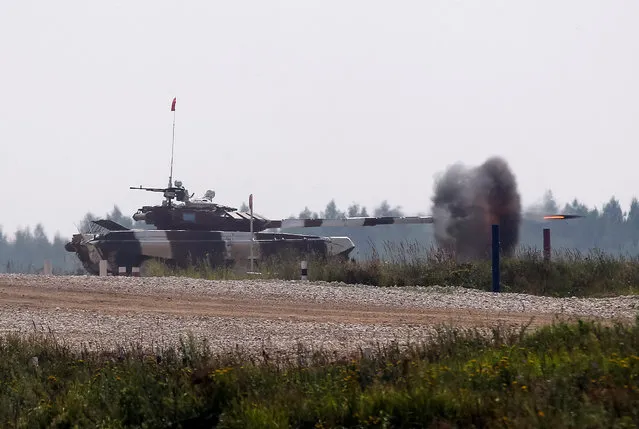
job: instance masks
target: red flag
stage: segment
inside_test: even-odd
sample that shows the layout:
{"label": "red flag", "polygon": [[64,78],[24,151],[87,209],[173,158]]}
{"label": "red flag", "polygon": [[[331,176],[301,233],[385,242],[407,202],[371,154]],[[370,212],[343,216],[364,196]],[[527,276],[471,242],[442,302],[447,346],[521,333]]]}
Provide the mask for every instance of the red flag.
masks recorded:
{"label": "red flag", "polygon": [[172,102],[171,109],[171,111],[175,111],[176,102],[176,98],[174,98]]}
{"label": "red flag", "polygon": [[250,194],[249,199],[249,207],[252,213],[253,210],[253,194]]}

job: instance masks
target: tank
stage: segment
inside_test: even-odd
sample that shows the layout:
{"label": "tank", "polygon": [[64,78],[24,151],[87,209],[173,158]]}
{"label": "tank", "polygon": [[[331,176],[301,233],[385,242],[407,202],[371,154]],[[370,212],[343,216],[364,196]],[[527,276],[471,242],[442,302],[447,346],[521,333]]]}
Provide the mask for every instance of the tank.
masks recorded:
{"label": "tank", "polygon": [[184,268],[192,264],[206,263],[213,267],[233,267],[239,270],[245,270],[257,266],[267,258],[285,254],[308,255],[346,260],[355,247],[352,240],[346,236],[322,236],[281,232],[281,229],[316,227],[365,227],[378,225],[432,223],[433,217],[364,217],[340,219],[293,219],[271,220],[252,211],[252,195],[249,199],[249,211],[241,211],[236,208],[213,202],[215,193],[209,189],[202,198],[194,199],[178,180],[174,183],[165,188],[131,187],[131,189],[162,193],[164,198],[161,204],[141,207],[133,216],[134,220],[143,222],[153,229],[130,229],[110,220],[104,219],[93,221],[91,230],[77,234],[65,245],[65,249],[76,254],[88,274],[99,275],[99,261],[107,260],[107,272],[114,274],[119,272],[119,267],[126,267],[127,273],[131,273],[133,267],[140,267],[140,275],[145,275],[150,260],[158,260],[172,266]]}

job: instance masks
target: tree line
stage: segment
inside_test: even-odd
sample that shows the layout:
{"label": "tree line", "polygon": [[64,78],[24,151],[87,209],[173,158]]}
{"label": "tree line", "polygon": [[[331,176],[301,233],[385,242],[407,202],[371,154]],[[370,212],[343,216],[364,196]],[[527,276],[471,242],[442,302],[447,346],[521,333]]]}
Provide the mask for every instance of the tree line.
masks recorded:
{"label": "tree line", "polygon": [[[306,206],[297,216],[291,215],[288,217],[291,219],[295,218],[300,219],[343,219],[347,217],[368,217],[370,216],[365,206],[361,206],[356,203],[352,203],[345,211],[339,210],[334,199],[331,199],[323,211],[312,211]],[[398,217],[405,216],[400,206],[391,207],[387,200],[383,200],[378,207],[374,208],[372,216],[378,217],[387,216]],[[248,212],[249,208],[244,201],[238,210]]]}
{"label": "tree line", "polygon": [[[551,191],[547,191],[540,205],[527,209],[528,213],[536,214],[541,211],[546,214],[553,213],[576,214],[585,217],[574,221],[563,221],[550,223],[553,239],[555,246],[586,251],[595,249],[614,254],[639,255],[639,202],[638,198],[633,198],[627,212],[623,209],[618,199],[612,196],[600,209],[596,207],[590,208],[576,199],[561,208],[554,198]],[[523,224],[522,234],[531,234],[531,225]],[[526,241],[525,235],[521,241]]]}
{"label": "tree line", "polygon": [[[84,271],[75,254],[68,252],[64,249],[65,244],[69,241],[71,237],[63,237],[57,233],[51,241],[46,234],[42,224],[37,224],[33,229],[29,227],[19,228],[15,233],[15,238],[10,241],[0,225],[0,272],[9,273],[37,273],[43,270],[44,260],[51,260],[54,273],[80,273]],[[95,230],[90,221],[102,218],[109,219],[129,228],[150,228],[145,223],[133,221],[132,217],[124,215],[118,206],[114,205],[112,211],[102,216],[97,216],[89,211],[77,224],[78,232],[91,232]]]}
{"label": "tree line", "polygon": [[[553,222],[548,224],[552,229],[553,248],[575,249],[584,252],[595,249],[614,254],[639,255],[639,202],[637,198],[633,199],[627,211],[623,209],[618,199],[613,196],[599,208],[589,207],[576,199],[562,207],[558,204],[549,190],[540,203],[525,210],[520,235],[520,245],[541,248],[541,214],[565,213],[583,215],[583,220]],[[55,272],[62,273],[84,272],[75,255],[66,251],[63,247],[70,238],[56,234],[52,240],[48,238],[42,225],[38,224],[33,228],[27,227],[16,230],[14,239],[10,241],[0,225],[0,272],[36,273],[41,271],[45,259],[51,260]],[[428,246],[434,244],[430,225],[398,226],[388,225],[374,228],[321,228],[294,231],[325,235],[349,235],[363,255],[369,255],[371,246],[382,247],[384,242],[411,239]],[[335,219],[362,216],[406,216],[401,206],[392,206],[385,200],[371,211],[355,202],[341,210],[334,200],[330,200],[321,211],[313,211],[306,207],[297,214],[288,217],[309,219],[318,218]],[[154,228],[142,222],[137,222],[122,213],[116,204],[104,217],[88,213],[79,221],[78,231],[93,232],[91,221],[100,218],[110,219],[128,228]],[[249,210],[244,202],[239,210]]]}

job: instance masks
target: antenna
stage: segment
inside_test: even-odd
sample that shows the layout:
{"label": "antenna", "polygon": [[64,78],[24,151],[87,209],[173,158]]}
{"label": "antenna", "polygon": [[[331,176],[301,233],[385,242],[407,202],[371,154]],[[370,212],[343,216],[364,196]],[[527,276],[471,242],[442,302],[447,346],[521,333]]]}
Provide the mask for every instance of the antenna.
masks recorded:
{"label": "antenna", "polygon": [[172,138],[171,155],[170,170],[170,174],[168,186],[170,189],[173,185],[172,177],[173,169],[173,159],[175,135],[175,115],[176,97],[174,97],[174,98],[171,105],[171,110],[173,113],[173,129]]}
{"label": "antenna", "polygon": [[250,253],[250,270],[252,274],[254,271],[254,245],[255,239],[253,222],[254,218],[253,213],[253,194],[250,194],[249,198],[250,218],[250,232],[251,236]]}

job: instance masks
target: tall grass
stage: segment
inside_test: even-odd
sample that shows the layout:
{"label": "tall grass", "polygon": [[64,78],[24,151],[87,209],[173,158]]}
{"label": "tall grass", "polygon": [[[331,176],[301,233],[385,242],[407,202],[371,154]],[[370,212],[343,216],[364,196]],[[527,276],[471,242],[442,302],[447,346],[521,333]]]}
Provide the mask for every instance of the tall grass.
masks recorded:
{"label": "tall grass", "polygon": [[133,345],[121,350],[99,352],[73,352],[50,336],[34,335],[27,338],[9,335],[0,338],[0,426],[5,428],[84,427],[113,428],[136,427],[307,428],[332,427],[553,427],[638,427],[639,419],[639,318],[632,324],[606,326],[594,323],[556,324],[528,334],[522,330],[496,328],[490,333],[442,328],[430,344],[390,345],[346,357],[325,352],[309,352],[301,348],[286,360],[273,361],[265,354],[260,359],[232,351],[216,355],[203,344],[187,337],[179,347],[148,352]]}
{"label": "tall grass", "polygon": [[[531,248],[521,248],[514,256],[501,259],[501,291],[561,297],[576,296],[611,296],[623,294],[635,294],[639,292],[639,257],[611,256],[595,250],[585,254],[569,250],[555,250],[551,262],[545,261],[541,251]],[[435,248],[422,248],[416,243],[403,243],[398,245],[388,244],[384,250],[385,258],[376,257],[363,261],[346,261],[308,256],[308,279],[312,280],[381,286],[433,285],[465,287],[491,291],[492,283],[492,268],[490,259],[459,262],[450,254]],[[171,269],[159,263],[153,264],[149,274],[161,276],[173,275],[215,279],[276,278],[289,280],[300,279],[300,256],[289,254],[270,259],[261,263],[258,268],[261,273],[248,275],[245,271],[232,268],[213,268],[205,264],[194,265],[186,269]]]}

